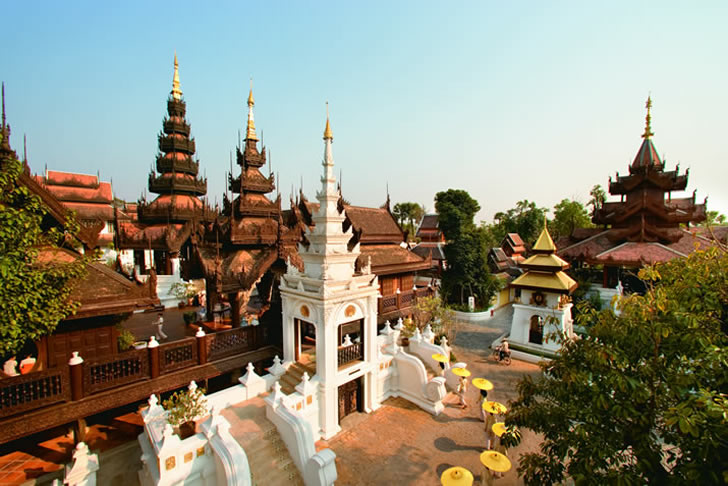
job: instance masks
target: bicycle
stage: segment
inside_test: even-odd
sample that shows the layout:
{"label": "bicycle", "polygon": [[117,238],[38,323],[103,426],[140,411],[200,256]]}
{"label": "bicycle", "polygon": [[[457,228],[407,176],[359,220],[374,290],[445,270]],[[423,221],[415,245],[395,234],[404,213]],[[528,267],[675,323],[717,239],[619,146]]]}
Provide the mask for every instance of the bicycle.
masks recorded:
{"label": "bicycle", "polygon": [[510,365],[511,363],[511,355],[510,351],[506,353],[505,354],[501,360],[501,352],[500,347],[496,347],[493,351],[492,356],[495,361],[499,363],[501,363],[505,365]]}

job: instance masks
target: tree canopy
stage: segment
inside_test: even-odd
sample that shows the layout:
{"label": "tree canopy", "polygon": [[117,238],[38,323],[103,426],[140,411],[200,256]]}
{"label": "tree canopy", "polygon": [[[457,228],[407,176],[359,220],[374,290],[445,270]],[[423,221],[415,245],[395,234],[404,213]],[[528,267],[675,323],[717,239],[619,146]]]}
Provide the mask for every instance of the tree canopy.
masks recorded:
{"label": "tree canopy", "polygon": [[549,226],[551,234],[554,239],[565,236],[569,236],[577,228],[587,228],[595,226],[591,222],[590,218],[586,209],[581,203],[575,200],[564,199],[554,206],[554,218]]}
{"label": "tree canopy", "polygon": [[447,303],[464,305],[470,295],[476,296],[476,306],[487,307],[500,286],[496,277],[490,273],[487,264],[487,258],[490,247],[485,229],[476,227],[473,221],[474,216],[480,209],[479,203],[465,191],[452,189],[437,193],[435,198],[439,226],[445,237],[447,244],[444,249],[447,267],[442,276],[442,292]]}
{"label": "tree canopy", "polygon": [[505,212],[499,212],[494,215],[494,223],[490,229],[493,233],[495,239],[500,243],[507,233],[518,233],[526,244],[533,244],[543,228],[544,219],[547,209],[537,207],[535,203],[527,200],[522,200],[517,203],[515,208],[512,208]]}
{"label": "tree canopy", "polygon": [[728,352],[728,254],[724,249],[715,248],[707,251],[696,251],[688,257],[641,270],[639,276],[649,284],[645,296],[633,295],[620,301],[620,316],[611,310],[582,312],[577,322],[588,327],[588,336],[564,343],[558,357],[542,366],[543,376],[537,379],[525,378],[518,385],[519,398],[512,405],[506,419],[509,424],[529,428],[543,435],[540,452],[522,455],[519,470],[527,484],[556,484],[569,477],[577,484],[723,484],[728,480]]}
{"label": "tree canopy", "polygon": [[41,251],[51,250],[65,243],[67,236],[78,230],[78,224],[69,219],[65,227],[53,227],[47,230],[42,227],[43,217],[47,212],[39,198],[17,181],[22,170],[22,164],[13,158],[3,158],[0,162],[0,288],[3,296],[0,300],[0,357],[16,354],[28,340],[35,340],[53,331],[60,320],[72,313],[78,305],[70,300],[74,280],[85,273],[86,259],[81,258],[69,263],[50,262],[40,263],[38,257]]}
{"label": "tree canopy", "polygon": [[723,214],[719,213],[719,211],[706,211],[706,220],[700,226],[724,225],[728,222],[728,218]]}
{"label": "tree canopy", "polygon": [[408,231],[410,238],[414,237],[416,230],[416,225],[422,218],[425,212],[423,206],[417,203],[411,202],[395,203],[392,213],[398,223],[404,230]]}

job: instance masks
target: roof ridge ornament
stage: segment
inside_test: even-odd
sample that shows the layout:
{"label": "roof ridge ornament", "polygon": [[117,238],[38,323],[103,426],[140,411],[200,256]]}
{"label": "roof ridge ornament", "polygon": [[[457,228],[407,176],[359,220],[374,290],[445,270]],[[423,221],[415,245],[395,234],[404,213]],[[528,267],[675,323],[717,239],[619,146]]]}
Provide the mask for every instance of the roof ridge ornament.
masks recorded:
{"label": "roof ridge ornament", "polygon": [[175,50],[174,59],[174,67],[173,84],[173,88],[171,92],[172,97],[177,101],[181,100],[183,94],[181,90],[178,69],[179,65],[176,52]]}
{"label": "roof ridge ornament", "polygon": [[645,120],[645,130],[643,134],[642,133],[642,138],[648,139],[654,135],[651,129],[651,116],[650,111],[652,106],[651,95],[648,95],[648,98],[646,102],[646,106],[647,112]]}

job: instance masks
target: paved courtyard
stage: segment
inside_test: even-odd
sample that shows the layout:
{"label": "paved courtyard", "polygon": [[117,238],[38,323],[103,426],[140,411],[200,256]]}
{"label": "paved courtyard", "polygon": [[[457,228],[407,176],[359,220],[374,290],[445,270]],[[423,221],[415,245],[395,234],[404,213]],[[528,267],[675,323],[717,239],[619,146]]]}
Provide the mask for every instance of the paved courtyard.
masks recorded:
{"label": "paved courtyard", "polygon": [[[479,455],[484,449],[485,433],[477,408],[478,390],[471,386],[467,394],[468,408],[462,411],[457,404],[457,397],[451,393],[447,396],[445,412],[435,417],[402,399],[390,399],[378,410],[371,414],[358,414],[345,418],[343,425],[344,431],[327,443],[337,453],[338,485],[438,485],[441,473],[447,468],[457,465],[466,467],[474,473],[477,485],[481,474]],[[494,390],[488,393],[488,398],[505,403],[516,397],[515,385],[519,378],[526,374],[538,375],[538,366],[514,360],[510,366],[498,365],[489,359],[489,343],[509,328],[512,310],[508,308],[500,311],[491,319],[481,324],[459,323],[457,336],[453,349],[459,361],[465,361],[475,377],[486,377],[494,383]],[[495,484],[505,485],[523,484],[516,474],[517,458],[522,452],[536,450],[539,442],[538,437],[525,429],[522,444],[508,451],[508,455],[514,463],[514,468]]]}

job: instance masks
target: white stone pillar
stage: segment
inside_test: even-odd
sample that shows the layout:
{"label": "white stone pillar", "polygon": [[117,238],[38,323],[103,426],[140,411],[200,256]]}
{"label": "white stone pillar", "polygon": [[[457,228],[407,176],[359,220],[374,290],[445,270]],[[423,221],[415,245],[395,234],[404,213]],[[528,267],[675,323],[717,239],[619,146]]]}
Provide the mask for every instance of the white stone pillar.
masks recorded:
{"label": "white stone pillar", "polygon": [[179,279],[181,279],[181,273],[180,258],[178,257],[172,257],[174,258],[170,258],[171,266],[171,271],[173,276]]}
{"label": "white stone pillar", "polygon": [[331,311],[328,317],[330,322],[326,322],[326,312],[321,312],[325,319],[317,328],[316,346],[317,350],[316,355],[317,374],[321,380],[320,389],[321,394],[320,403],[320,421],[323,438],[327,439],[333,436],[341,430],[338,421],[338,388],[336,380],[338,369],[338,345],[337,326]]}
{"label": "white stone pillar", "polygon": [[[287,305],[284,309],[282,323],[283,351],[284,362],[286,363],[295,361],[295,348],[297,344],[295,341],[295,327],[296,325],[295,320],[286,309]],[[300,337],[300,330],[299,335]]]}

